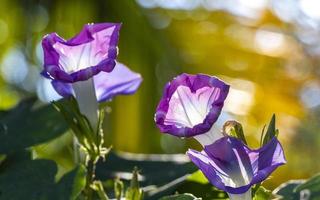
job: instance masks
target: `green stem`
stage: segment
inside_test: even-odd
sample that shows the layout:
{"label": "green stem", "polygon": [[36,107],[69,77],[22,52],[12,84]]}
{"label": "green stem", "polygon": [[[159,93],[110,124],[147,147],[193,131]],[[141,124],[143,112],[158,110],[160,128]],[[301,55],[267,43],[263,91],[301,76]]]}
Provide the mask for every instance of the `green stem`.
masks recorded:
{"label": "green stem", "polygon": [[93,190],[91,187],[91,186],[93,183],[95,175],[96,159],[91,157],[89,157],[89,159],[87,163],[87,168],[86,185],[84,191],[85,192],[86,200],[92,200]]}

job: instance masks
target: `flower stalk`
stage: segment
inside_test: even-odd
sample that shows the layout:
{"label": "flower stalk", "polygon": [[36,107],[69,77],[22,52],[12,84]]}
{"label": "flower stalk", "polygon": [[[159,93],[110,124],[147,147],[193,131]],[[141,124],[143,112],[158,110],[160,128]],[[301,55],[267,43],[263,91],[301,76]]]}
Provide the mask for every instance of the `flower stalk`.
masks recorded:
{"label": "flower stalk", "polygon": [[84,191],[86,198],[86,200],[92,200],[93,192],[92,185],[94,181],[95,173],[96,162],[96,158],[89,158],[89,159],[86,164],[87,172],[86,181],[86,185]]}
{"label": "flower stalk", "polygon": [[228,193],[228,195],[230,200],[252,200],[252,197],[251,190],[250,188],[247,192],[240,194],[234,194]]}
{"label": "flower stalk", "polygon": [[99,158],[104,158],[109,151],[109,149],[103,147],[104,140],[103,139],[103,131],[102,127],[105,112],[103,108],[98,111],[99,115],[97,125],[97,130],[94,130],[86,116],[82,114],[75,98],[71,97],[72,98],[64,99],[59,101],[53,102],[53,104],[57,110],[61,113],[69,125],[73,132],[78,142],[79,142],[80,148],[84,153],[86,157],[86,161],[85,163],[87,170],[86,185],[84,190],[84,194],[87,200],[91,200],[93,193],[93,188],[95,173],[96,164]]}
{"label": "flower stalk", "polygon": [[98,104],[96,94],[95,92],[93,78],[90,78],[89,80],[76,82],[72,84],[73,89],[75,93],[75,96],[77,100],[81,114],[82,114],[87,117],[90,123],[94,130],[97,128],[98,120]]}

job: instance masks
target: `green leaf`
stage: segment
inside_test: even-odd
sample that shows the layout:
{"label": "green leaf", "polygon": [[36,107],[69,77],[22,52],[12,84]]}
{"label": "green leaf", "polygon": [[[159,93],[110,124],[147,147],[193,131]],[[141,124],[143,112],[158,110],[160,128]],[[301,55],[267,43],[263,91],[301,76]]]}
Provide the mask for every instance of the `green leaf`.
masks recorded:
{"label": "green leaf", "polygon": [[64,200],[75,200],[79,195],[85,186],[86,182],[86,168],[82,165],[80,165],[68,173],[64,175],[61,179],[55,186],[55,188],[52,196],[51,197],[52,200],[57,200],[55,199]]}
{"label": "green leaf", "polygon": [[22,150],[28,147],[49,141],[63,134],[67,130],[67,126],[63,119],[57,111],[50,105],[34,108],[34,105],[36,100],[35,98],[31,98],[23,101],[18,105],[14,108],[2,115],[0,121],[0,154],[6,154],[11,153]]}
{"label": "green leaf", "polygon": [[201,200],[201,198],[198,198],[194,196],[191,194],[186,193],[184,194],[179,194],[163,197],[159,200]]}
{"label": "green leaf", "polygon": [[2,168],[3,169],[10,167],[11,165],[18,164],[20,162],[27,160],[31,160],[31,152],[26,150],[23,150],[15,152],[9,154],[5,156],[4,160],[2,161],[2,165],[0,167],[0,172]]}
{"label": "green leaf", "polygon": [[273,193],[277,195],[282,197],[283,199],[292,200],[300,200],[300,195],[294,191],[296,187],[300,185],[304,182],[306,182],[303,180],[293,180],[289,181],[280,185],[280,186],[273,191]]}
{"label": "green leaf", "polygon": [[209,183],[208,179],[203,175],[203,173],[199,170],[197,171],[191,175],[189,177],[188,175],[187,181],[191,181],[203,184],[207,184]]}
{"label": "green leaf", "polygon": [[54,178],[57,171],[56,165],[53,161],[40,159],[38,160],[26,160],[12,164],[8,167],[1,171],[0,178],[0,200],[22,200],[20,199],[29,200],[45,200],[49,199],[47,195],[49,194],[54,185]]}
{"label": "green leaf", "polygon": [[306,199],[315,199],[319,198],[320,194],[320,174],[318,174],[308,180],[304,183],[296,187],[294,190],[295,193],[299,193],[300,195],[300,197],[304,197]]}
{"label": "green leaf", "polygon": [[315,200],[319,199],[320,193],[320,174],[318,174],[311,178],[305,181],[305,180],[290,181],[281,185],[277,188],[275,189],[274,193],[281,196],[285,199],[294,200],[298,200],[302,198],[305,199],[311,200]]}
{"label": "green leaf", "polygon": [[232,120],[225,122],[225,124],[223,126],[223,130],[224,134],[226,134],[232,137],[239,139],[245,143],[243,144],[247,144],[247,142],[245,138],[242,125],[238,122],[234,120]]}
{"label": "green leaf", "polygon": [[267,130],[265,135],[263,139],[262,146],[268,143],[273,137],[278,135],[278,130],[276,130],[276,126],[275,125],[276,121],[276,117],[275,114],[273,114],[271,119]]}
{"label": "green leaf", "polygon": [[86,171],[83,166],[79,166],[62,177],[59,182],[55,183],[55,178],[57,171],[57,166],[54,161],[42,159],[31,160],[31,156],[30,152],[23,150],[25,151],[16,152],[12,154],[8,154],[0,167],[0,200],[52,200],[75,200],[82,190],[85,184]]}

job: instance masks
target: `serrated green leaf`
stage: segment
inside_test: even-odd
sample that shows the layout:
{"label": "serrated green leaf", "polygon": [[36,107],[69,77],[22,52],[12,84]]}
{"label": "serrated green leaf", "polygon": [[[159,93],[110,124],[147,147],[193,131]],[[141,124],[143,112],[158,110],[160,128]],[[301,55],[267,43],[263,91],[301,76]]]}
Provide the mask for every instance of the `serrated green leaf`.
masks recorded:
{"label": "serrated green leaf", "polygon": [[201,200],[201,198],[198,198],[191,194],[186,193],[184,194],[179,194],[168,196],[163,197],[159,200]]}
{"label": "serrated green leaf", "polygon": [[59,136],[63,134],[67,130],[67,126],[63,119],[57,111],[50,105],[48,105],[36,108],[33,108],[36,100],[35,98],[31,98],[23,101],[18,105],[14,108],[2,115],[0,122],[0,154],[5,154],[12,153],[16,151],[19,151],[31,146],[46,142]]}

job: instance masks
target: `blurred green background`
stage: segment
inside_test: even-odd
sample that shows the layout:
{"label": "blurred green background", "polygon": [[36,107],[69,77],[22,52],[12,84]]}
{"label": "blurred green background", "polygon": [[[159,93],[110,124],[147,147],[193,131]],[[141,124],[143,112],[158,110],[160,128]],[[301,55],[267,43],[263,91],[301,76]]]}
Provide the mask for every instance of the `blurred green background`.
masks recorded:
{"label": "blurred green background", "polygon": [[[168,135],[161,134],[155,126],[153,119],[156,106],[161,96],[165,83],[182,72],[193,73],[205,73],[217,76],[229,83],[232,88],[217,126],[222,126],[221,120],[238,119],[243,125],[251,147],[258,147],[261,130],[275,112],[277,116],[277,125],[280,130],[280,139],[285,149],[288,163],[273,174],[273,178],[265,182],[272,188],[287,180],[309,177],[320,171],[320,123],[320,73],[319,69],[320,41],[320,1],[316,0],[145,0],[99,0],[95,1],[81,0],[59,0],[53,1],[37,0],[0,0],[0,109],[8,109],[14,106],[22,99],[36,94],[44,103],[59,97],[51,87],[50,82],[39,76],[43,60],[41,40],[44,35],[51,32],[56,32],[64,38],[69,38],[80,31],[84,23],[99,22],[122,22],[123,26],[120,34],[119,59],[133,70],[142,74],[144,81],[136,94],[131,96],[119,96],[109,103],[110,109],[106,122],[106,140],[108,145],[112,144],[115,150],[142,153],[184,153],[188,147],[200,148],[194,140],[181,140]],[[72,168],[71,134],[69,133],[49,143],[36,147],[36,156],[53,158],[59,163],[60,173]]]}

